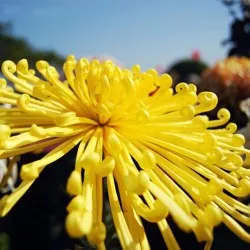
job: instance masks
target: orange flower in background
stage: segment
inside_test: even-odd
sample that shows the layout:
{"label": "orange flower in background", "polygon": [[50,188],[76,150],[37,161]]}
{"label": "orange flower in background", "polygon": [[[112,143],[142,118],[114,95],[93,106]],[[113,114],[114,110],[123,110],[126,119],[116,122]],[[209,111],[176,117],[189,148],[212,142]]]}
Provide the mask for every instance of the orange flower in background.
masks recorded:
{"label": "orange flower in background", "polygon": [[232,95],[238,99],[244,99],[250,95],[250,59],[243,57],[230,57],[224,60],[219,61],[211,68],[205,71],[203,77],[203,83],[202,90],[206,89],[209,90],[214,91],[218,94],[224,94],[222,93],[225,89],[229,90],[228,96]]}

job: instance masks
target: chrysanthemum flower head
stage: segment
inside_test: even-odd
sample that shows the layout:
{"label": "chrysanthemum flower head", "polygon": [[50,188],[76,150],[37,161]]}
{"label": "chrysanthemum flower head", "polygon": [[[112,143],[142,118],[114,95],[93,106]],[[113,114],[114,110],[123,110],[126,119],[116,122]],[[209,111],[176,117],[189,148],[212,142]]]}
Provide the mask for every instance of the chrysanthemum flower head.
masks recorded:
{"label": "chrysanthemum flower head", "polygon": [[74,56],[68,56],[63,68],[67,81],[61,82],[56,69],[44,61],[37,62],[36,67],[43,79],[37,77],[34,70],[29,69],[27,60],[21,60],[16,65],[10,61],[3,62],[2,74],[14,84],[14,90],[6,86],[5,80],[0,80],[0,102],[12,104],[12,108],[0,108],[0,157],[5,158],[56,145],[56,147],[39,160],[23,165],[20,174],[22,182],[11,194],[2,198],[0,205],[2,216],[6,215],[37,178],[47,165],[59,159],[73,148],[78,147],[75,167],[69,176],[66,189],[73,198],[67,207],[66,229],[71,237],[85,237],[100,249],[105,249],[106,226],[102,221],[103,201],[103,181],[107,182],[109,201],[115,226],[123,249],[150,249],[141,218],[157,224],[169,249],[180,249],[166,219],[170,214],[182,231],[194,233],[198,241],[206,241],[208,249],[213,239],[213,229],[222,222],[242,239],[250,243],[250,236],[240,224],[250,225],[250,208],[234,198],[250,195],[250,170],[243,163],[245,157],[249,157],[249,151],[244,148],[244,137],[236,133],[237,126],[231,123],[222,128],[229,120],[231,114],[225,109],[218,110],[218,120],[209,120],[203,113],[215,108],[217,101],[216,95],[210,92],[196,93],[196,87],[192,84],[179,83],[174,90],[171,86],[172,80],[168,74],[159,75],[152,69],[142,73],[138,64],[130,70],[119,68],[109,61],[102,63],[96,60],[90,62],[84,58],[77,61]]}
{"label": "chrysanthemum flower head", "polygon": [[225,90],[229,92],[229,96],[233,95],[238,99],[243,99],[250,96],[250,60],[245,57],[235,57],[233,56],[219,61],[211,68],[206,70],[203,75],[202,84],[204,84],[204,88],[214,90],[218,94],[222,95]]}

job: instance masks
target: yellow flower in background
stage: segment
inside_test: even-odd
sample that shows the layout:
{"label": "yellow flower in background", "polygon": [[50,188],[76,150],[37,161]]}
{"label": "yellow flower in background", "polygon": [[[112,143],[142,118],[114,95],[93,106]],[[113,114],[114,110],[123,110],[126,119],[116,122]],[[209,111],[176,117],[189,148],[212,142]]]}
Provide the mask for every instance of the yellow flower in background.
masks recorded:
{"label": "yellow flower in background", "polygon": [[0,203],[1,215],[5,216],[28,189],[47,165],[55,161],[77,146],[78,150],[74,169],[69,177],[66,190],[73,197],[67,208],[66,229],[71,237],[87,237],[90,243],[95,245],[100,249],[105,249],[106,228],[102,221],[103,201],[103,180],[107,182],[109,201],[116,230],[123,249],[150,249],[141,218],[153,223],[157,223],[168,249],[180,249],[166,219],[170,214],[179,227],[186,232],[194,232],[198,241],[207,241],[206,249],[210,248],[213,238],[213,229],[222,222],[243,240],[250,242],[250,236],[240,224],[250,225],[250,208],[232,197],[244,197],[250,194],[250,169],[243,164],[243,159],[248,158],[250,151],[244,148],[244,137],[235,133],[237,129],[236,125],[231,123],[222,128],[229,120],[230,114],[225,108],[218,111],[218,120],[209,120],[203,113],[216,108],[217,96],[209,91],[196,94],[196,87],[192,84],[179,83],[174,91],[171,87],[172,81],[169,75],[165,74],[158,76],[156,71],[152,69],[142,73],[139,66],[134,66],[131,71],[127,69],[121,69],[109,61],[102,63],[96,60],[90,62],[86,59],[75,60],[74,56],[68,56],[63,68],[67,80],[62,83],[59,79],[59,73],[45,61],[37,62],[36,67],[43,79],[37,77],[34,70],[29,69],[27,61],[22,59],[16,65],[10,61],[3,62],[2,74],[14,84],[14,90],[7,86],[5,80],[1,79],[0,102],[11,104],[12,108],[0,108],[0,158],[6,158],[38,150],[56,145],[54,149],[39,160],[22,166],[20,176],[23,181],[11,194],[3,197]]}

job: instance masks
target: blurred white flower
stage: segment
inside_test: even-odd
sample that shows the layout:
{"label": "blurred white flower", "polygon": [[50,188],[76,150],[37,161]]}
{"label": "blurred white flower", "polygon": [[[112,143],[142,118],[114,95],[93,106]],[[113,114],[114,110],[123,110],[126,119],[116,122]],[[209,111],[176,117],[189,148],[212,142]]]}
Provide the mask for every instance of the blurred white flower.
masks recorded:
{"label": "blurred white flower", "polygon": [[155,68],[158,73],[159,74],[163,74],[166,70],[164,66],[162,65],[156,65]]}
{"label": "blurred white flower", "polygon": [[250,98],[248,98],[244,99],[244,100],[240,102],[240,107],[241,111],[245,113],[247,116],[249,120],[250,118]]}
{"label": "blurred white flower", "polygon": [[[14,187],[17,180],[18,174],[18,168],[16,160],[18,158],[11,157],[7,159],[0,159],[0,193],[6,193],[14,190]],[[9,108],[11,108],[11,104],[4,104],[0,106],[3,106]]]}
{"label": "blurred white flower", "polygon": [[12,157],[8,158],[10,159],[1,159],[0,162],[0,192],[2,193],[6,193],[14,190],[14,187],[17,180],[18,174],[18,168],[16,160]]}
{"label": "blurred white flower", "polygon": [[118,66],[122,68],[124,67],[124,63],[120,61],[114,57],[110,55],[106,54],[99,54],[101,55],[93,56],[87,56],[86,58],[91,61],[91,60],[95,60],[94,59],[101,61],[99,62],[111,61]]}

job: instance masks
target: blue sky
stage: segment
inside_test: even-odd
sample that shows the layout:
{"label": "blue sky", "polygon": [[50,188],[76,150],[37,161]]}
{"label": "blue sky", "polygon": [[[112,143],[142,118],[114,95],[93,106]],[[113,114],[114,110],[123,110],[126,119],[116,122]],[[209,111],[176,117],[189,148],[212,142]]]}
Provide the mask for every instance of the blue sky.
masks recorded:
{"label": "blue sky", "polygon": [[129,66],[139,63],[144,70],[157,64],[168,65],[181,58],[190,56],[192,49],[199,49],[204,60],[211,64],[217,60],[225,57],[227,49],[220,45],[221,41],[229,35],[229,23],[231,19],[225,7],[218,0],[109,0],[45,0],[41,1],[27,0],[1,0],[0,7],[0,21],[9,20],[14,23],[14,34],[27,38],[34,47],[41,49],[53,49],[63,55],[74,53],[77,57],[105,54],[110,54]]}

